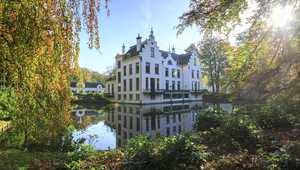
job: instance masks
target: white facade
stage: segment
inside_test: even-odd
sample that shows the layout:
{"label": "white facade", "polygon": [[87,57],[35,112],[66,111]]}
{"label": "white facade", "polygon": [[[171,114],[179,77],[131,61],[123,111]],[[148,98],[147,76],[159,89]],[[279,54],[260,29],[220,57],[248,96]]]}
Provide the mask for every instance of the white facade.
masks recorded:
{"label": "white facade", "polygon": [[125,47],[123,44],[123,55],[117,54],[116,57],[116,73],[115,77],[106,82],[106,93],[113,98],[113,102],[123,103],[144,104],[148,104],[170,102],[201,101],[202,97],[200,93],[201,85],[201,66],[195,49],[189,53],[179,55],[175,53],[175,48],[168,52],[160,50],[158,46],[152,31],[148,39],[142,42],[140,36],[137,37],[137,44],[133,46],[125,53]]}
{"label": "white facade", "polygon": [[86,92],[99,92],[103,93],[105,91],[105,87],[102,83],[98,82],[99,83],[93,82],[84,82],[83,84],[83,88],[81,88],[77,87],[77,82],[71,82],[71,91],[74,92],[78,93],[81,92],[85,93]]}

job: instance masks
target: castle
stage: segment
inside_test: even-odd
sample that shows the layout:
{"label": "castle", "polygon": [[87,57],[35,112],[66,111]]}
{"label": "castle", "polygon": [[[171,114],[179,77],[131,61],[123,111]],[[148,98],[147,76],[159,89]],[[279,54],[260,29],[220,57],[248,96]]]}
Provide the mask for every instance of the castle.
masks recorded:
{"label": "castle", "polygon": [[148,104],[174,102],[182,102],[199,101],[203,99],[200,91],[202,87],[201,82],[201,67],[198,56],[195,49],[191,52],[183,54],[176,54],[174,46],[173,46],[172,50],[166,51],[160,50],[153,34],[152,28],[148,39],[142,41],[140,35],[136,38],[136,44],[130,47],[130,48],[126,53],[124,43],[122,47],[122,54],[117,54],[115,58],[116,60],[115,76],[110,77],[106,82],[106,87],[105,92],[107,97],[111,97],[112,101],[119,103],[142,104]]}

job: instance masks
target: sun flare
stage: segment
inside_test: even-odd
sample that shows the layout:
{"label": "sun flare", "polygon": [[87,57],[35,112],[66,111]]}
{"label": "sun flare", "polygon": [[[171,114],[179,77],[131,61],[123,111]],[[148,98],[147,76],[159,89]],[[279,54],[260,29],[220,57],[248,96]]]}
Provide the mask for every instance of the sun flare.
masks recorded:
{"label": "sun flare", "polygon": [[285,8],[280,7],[274,8],[271,16],[271,23],[278,27],[282,27],[291,19],[292,9],[294,9],[290,6],[286,6]]}

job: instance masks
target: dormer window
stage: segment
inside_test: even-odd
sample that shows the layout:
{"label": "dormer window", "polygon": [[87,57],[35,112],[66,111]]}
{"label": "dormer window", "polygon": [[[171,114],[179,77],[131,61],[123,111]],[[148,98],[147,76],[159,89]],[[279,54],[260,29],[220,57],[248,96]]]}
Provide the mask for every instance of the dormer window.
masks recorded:
{"label": "dormer window", "polygon": [[172,61],[170,59],[168,62],[168,65],[172,65]]}
{"label": "dormer window", "polygon": [[130,53],[128,53],[127,55],[128,59],[130,57]]}

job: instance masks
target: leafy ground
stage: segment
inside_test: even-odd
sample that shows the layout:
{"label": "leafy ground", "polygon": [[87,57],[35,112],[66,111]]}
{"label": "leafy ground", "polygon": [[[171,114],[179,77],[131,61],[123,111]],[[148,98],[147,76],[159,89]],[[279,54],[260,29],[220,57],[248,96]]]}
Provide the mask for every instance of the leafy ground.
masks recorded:
{"label": "leafy ground", "polygon": [[[94,169],[91,167],[96,167],[107,168],[111,167],[116,168],[122,165],[124,159],[124,154],[121,150],[101,151],[92,151],[81,153],[72,152],[68,153],[62,152],[29,152],[26,150],[8,149],[6,150],[0,150],[0,169],[16,169],[20,168],[29,169],[63,169],[67,168],[84,169]],[[209,158],[207,162],[201,167],[205,169],[218,169],[222,168],[231,169],[241,168],[250,169],[260,168],[264,162],[261,160],[266,160],[267,154],[265,153],[247,154],[238,152],[226,153],[214,153],[219,159]],[[262,144],[265,151],[273,152],[280,147],[295,142],[299,142],[300,136],[300,128],[299,124],[294,127],[288,128],[283,128],[267,129],[262,131]],[[211,147],[206,148],[209,151],[215,151],[218,149]],[[84,158],[85,159],[77,160],[80,158]]]}

